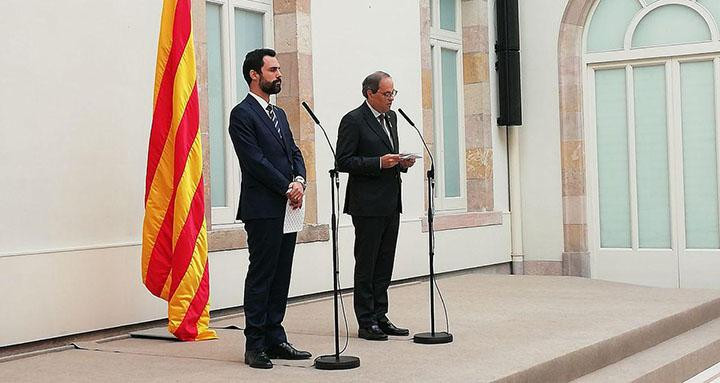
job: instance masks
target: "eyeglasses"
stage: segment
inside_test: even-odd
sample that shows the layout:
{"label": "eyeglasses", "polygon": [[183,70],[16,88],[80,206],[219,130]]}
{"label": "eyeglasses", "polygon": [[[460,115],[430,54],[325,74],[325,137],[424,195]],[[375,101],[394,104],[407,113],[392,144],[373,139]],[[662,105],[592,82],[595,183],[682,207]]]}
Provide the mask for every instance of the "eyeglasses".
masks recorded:
{"label": "eyeglasses", "polygon": [[381,93],[385,98],[389,98],[394,97],[398,94],[398,90],[392,90],[387,92]]}

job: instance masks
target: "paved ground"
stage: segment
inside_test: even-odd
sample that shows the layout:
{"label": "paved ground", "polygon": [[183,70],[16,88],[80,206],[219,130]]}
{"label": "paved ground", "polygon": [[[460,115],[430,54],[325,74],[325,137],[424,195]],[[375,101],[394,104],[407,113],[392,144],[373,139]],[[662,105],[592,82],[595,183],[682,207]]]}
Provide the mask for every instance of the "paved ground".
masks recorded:
{"label": "paved ground", "polygon": [[[409,337],[396,337],[386,342],[370,342],[356,338],[357,329],[353,316],[351,295],[344,299],[350,330],[349,346],[346,354],[361,357],[361,368],[343,371],[322,371],[312,368],[312,361],[278,362],[272,370],[252,370],[242,363],[244,339],[241,330],[219,329],[219,340],[191,343],[125,337],[105,342],[82,342],[77,349],[44,354],[0,363],[0,382],[225,382],[230,381],[253,382],[484,382],[497,380],[559,358],[564,355],[720,298],[720,291],[650,288],[569,277],[512,276],[468,274],[441,279],[437,282],[443,290],[450,318],[450,331],[455,337],[454,343],[431,346],[414,344]],[[310,351],[316,356],[333,352],[332,300],[322,299],[290,306],[285,321],[291,343]],[[429,330],[428,283],[412,283],[391,288],[391,318],[396,324],[411,328],[411,333]],[[239,316],[212,321],[213,327],[243,326],[243,318]],[[445,330],[444,317],[437,299],[438,330]],[[341,322],[341,334],[346,334]]]}

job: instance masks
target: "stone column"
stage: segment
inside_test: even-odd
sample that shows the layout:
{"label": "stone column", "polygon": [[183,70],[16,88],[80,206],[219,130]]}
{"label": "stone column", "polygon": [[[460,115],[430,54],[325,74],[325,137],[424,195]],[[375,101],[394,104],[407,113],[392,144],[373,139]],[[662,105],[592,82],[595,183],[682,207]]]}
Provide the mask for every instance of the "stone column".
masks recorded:
{"label": "stone column", "polygon": [[590,277],[590,269],[588,244],[586,174],[585,163],[585,147],[582,103],[583,97],[582,38],[585,23],[595,0],[569,0],[561,23],[558,44],[559,82],[561,146],[564,249],[563,256],[563,275]]}
{"label": "stone column", "polygon": [[493,188],[493,168],[492,125],[490,106],[490,93],[488,51],[489,47],[488,34],[488,12],[487,0],[462,0],[462,28],[465,131],[467,188],[467,211],[492,211],[494,207]]}
{"label": "stone column", "polygon": [[315,163],[315,129],[313,121],[302,109],[301,102],[306,101],[311,107],[313,103],[313,80],[311,32],[310,0],[275,0],[273,4],[274,10],[274,20],[275,48],[280,62],[283,75],[283,91],[277,96],[277,104],[285,110],[296,142],[303,154],[307,171],[307,187],[305,200],[306,212],[305,221],[310,224],[317,223],[317,199]]}

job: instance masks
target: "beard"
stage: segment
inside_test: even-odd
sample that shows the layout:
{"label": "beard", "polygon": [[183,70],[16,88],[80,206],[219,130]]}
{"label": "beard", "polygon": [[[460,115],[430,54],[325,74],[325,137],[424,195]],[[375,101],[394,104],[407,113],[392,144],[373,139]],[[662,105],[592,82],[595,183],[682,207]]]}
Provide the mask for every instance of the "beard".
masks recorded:
{"label": "beard", "polygon": [[282,80],[278,79],[272,82],[267,82],[262,79],[260,81],[260,87],[262,91],[269,95],[276,94],[280,92],[281,90],[281,81]]}

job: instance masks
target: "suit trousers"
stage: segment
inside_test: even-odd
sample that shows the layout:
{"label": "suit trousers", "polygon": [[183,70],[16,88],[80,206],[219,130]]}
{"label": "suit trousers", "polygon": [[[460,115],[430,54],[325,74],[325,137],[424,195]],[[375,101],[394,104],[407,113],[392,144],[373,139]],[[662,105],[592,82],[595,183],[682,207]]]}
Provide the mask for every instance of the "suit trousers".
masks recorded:
{"label": "suit trousers", "polygon": [[354,281],[354,308],[359,327],[368,327],[379,322],[387,321],[388,303],[388,296],[387,291],[391,281],[399,226],[399,212],[387,216],[375,217],[352,216],[355,234],[354,254],[355,258]]}
{"label": "suit trousers", "polygon": [[249,253],[249,266],[245,281],[244,300],[246,351],[260,351],[280,343],[288,341],[282,323],[286,310],[288,293],[296,238],[297,233],[283,234],[283,228],[284,218],[247,220],[245,224]]}

